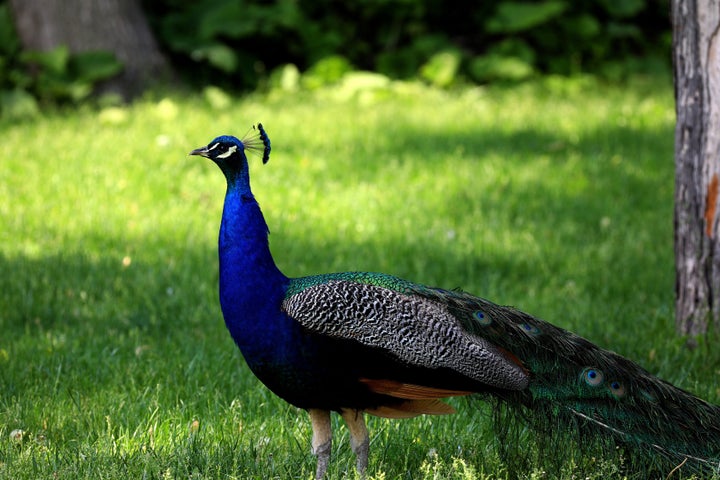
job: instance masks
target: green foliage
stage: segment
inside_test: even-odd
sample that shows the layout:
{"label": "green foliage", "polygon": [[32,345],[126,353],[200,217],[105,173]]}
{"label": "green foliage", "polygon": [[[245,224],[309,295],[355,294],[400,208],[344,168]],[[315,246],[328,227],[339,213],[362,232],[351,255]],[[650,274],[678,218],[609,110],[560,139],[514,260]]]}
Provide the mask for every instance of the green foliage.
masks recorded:
{"label": "green foliage", "polygon": [[420,69],[420,77],[426,80],[431,84],[438,87],[449,87],[455,80],[460,63],[461,57],[459,51],[448,50],[434,54]]}
{"label": "green foliage", "polygon": [[8,5],[0,2],[0,117],[18,119],[35,116],[39,110],[38,102],[77,102],[89,96],[95,83],[113,76],[121,71],[122,66],[109,52],[85,52],[71,55],[67,47],[61,46],[46,52],[22,51],[13,25]]}
{"label": "green foliage", "polygon": [[353,68],[346,58],[338,55],[332,55],[324,58],[320,60],[307,70],[303,76],[302,80],[304,87],[312,89],[335,83],[341,80],[345,74],[351,72]]}
{"label": "green foliage", "polygon": [[528,79],[536,73],[534,66],[536,58],[535,51],[523,40],[516,38],[507,38],[490,47],[484,55],[475,57],[470,60],[467,68],[469,76],[475,81],[481,83],[500,81],[520,81]]}
{"label": "green foliage", "polygon": [[[58,110],[31,122],[0,122],[2,169],[0,181],[0,345],[0,480],[50,478],[312,478],[314,468],[307,415],[274,398],[250,373],[223,325],[217,298],[217,233],[225,184],[216,166],[186,154],[221,133],[242,135],[257,120],[265,125],[275,147],[269,164],[251,163],[253,186],[271,228],[271,247],[281,268],[289,275],[355,270],[382,271],[427,284],[460,288],[528,311],[632,358],[658,375],[717,403],[720,354],[712,338],[690,352],[673,332],[672,162],[673,98],[670,83],[641,83],[612,87],[588,78],[541,77],[521,85],[462,88],[447,91],[370,74],[347,74],[335,85],[310,91],[236,97],[214,86],[200,95],[143,98],[131,106]],[[453,401],[458,415],[402,421],[371,419],[370,478],[505,478],[513,457],[502,459],[484,402]],[[619,478],[622,465],[591,457],[585,471],[569,462],[553,477],[535,463],[524,472],[528,478]],[[330,479],[353,475],[354,462],[346,431],[337,419]],[[559,458],[586,457],[587,452],[562,452]],[[517,449],[534,451],[531,438]]]}
{"label": "green foliage", "polygon": [[286,64],[277,68],[271,73],[268,84],[271,90],[293,91],[298,89],[299,87],[301,75],[297,67],[293,64]]}
{"label": "green foliage", "polygon": [[[301,71],[308,70],[325,58],[343,58],[343,64],[378,72],[393,78],[422,78],[434,85],[451,86],[464,77],[482,83],[503,80],[520,81],[537,73],[568,74],[592,72],[618,79],[617,64],[625,71],[621,76],[636,72],[668,75],[670,44],[666,38],[670,31],[668,1],[633,0],[626,2],[599,0],[576,2],[561,0],[541,0],[481,2],[466,0],[454,3],[450,9],[442,0],[378,0],[371,2],[355,2],[275,0],[261,3],[232,0],[162,0],[145,3],[162,41],[175,53],[176,63],[182,67],[198,62],[212,67],[206,71],[191,68],[193,80],[203,82],[212,77],[212,82],[234,87],[253,88],[270,72],[283,65],[294,64]],[[663,64],[636,61],[645,57],[666,59]],[[507,51],[507,44],[522,45],[525,52]],[[316,88],[313,79],[307,86]]]}
{"label": "green foliage", "polygon": [[9,8],[7,4],[0,4],[0,51],[3,59],[8,55],[15,54],[20,48],[19,41],[15,32],[12,17]]}
{"label": "green foliage", "polygon": [[116,61],[113,54],[106,52],[85,52],[72,55],[67,47],[61,46],[47,52],[25,51],[20,56],[20,61],[29,67],[29,71],[35,71],[30,84],[30,89],[39,99],[48,101],[57,100],[64,100],[79,101],[91,94],[93,84],[103,79],[112,77],[121,71],[122,67],[120,63]]}
{"label": "green foliage", "polygon": [[498,5],[494,16],[490,17],[485,25],[486,29],[489,33],[500,34],[511,34],[526,31],[542,25],[559,16],[566,10],[566,2],[550,0],[538,3],[524,2],[502,1]]}
{"label": "green foliage", "polygon": [[616,18],[628,18],[636,15],[646,8],[646,0],[627,0],[620,2],[613,0],[600,0],[598,3],[609,13]]}
{"label": "green foliage", "polygon": [[18,88],[11,90],[4,90],[0,91],[0,112],[5,119],[11,119],[16,120],[33,117],[39,114],[39,108],[36,99],[28,92]]}
{"label": "green foliage", "polygon": [[[527,45],[532,45],[535,55],[529,66],[541,72],[568,74],[583,72],[593,72],[605,74],[605,65],[623,63],[626,75],[630,72],[637,72],[666,75],[669,70],[670,46],[665,37],[669,27],[667,2],[647,2],[643,0],[634,0],[630,2],[616,2],[601,0],[586,2],[566,2],[550,0],[542,2],[517,2],[505,1],[498,3],[495,14],[486,21],[487,30],[495,34],[521,40]],[[475,75],[487,69],[492,77],[492,65],[501,65],[494,70],[502,70],[504,58],[517,59],[511,54],[499,54],[490,46],[487,54],[489,58],[484,62],[475,61]],[[664,56],[666,60],[659,70],[631,61],[640,57],[652,57],[658,55]],[[516,69],[509,69],[511,79],[518,74]]]}
{"label": "green foliage", "polygon": [[[466,82],[522,81],[539,74],[573,74],[593,73],[618,81],[633,73],[668,76],[671,49],[668,0],[631,0],[627,1],[595,0],[572,2],[565,0],[498,0],[494,2],[455,1],[450,9],[443,0],[376,0],[369,2],[270,0],[262,3],[245,0],[146,0],[143,5],[158,39],[182,75],[197,86],[216,85],[228,90],[253,90],[260,86],[313,89],[337,81],[352,68],[374,71],[394,79],[420,78],[435,86],[449,87]],[[21,117],[39,111],[31,102],[76,102],[89,96],[95,83],[116,74],[122,67],[105,52],[71,55],[61,46],[51,52],[21,52],[6,0],[0,0],[0,92],[0,110],[5,117]]]}
{"label": "green foliage", "polygon": [[[276,48],[284,48],[284,55],[290,54],[294,49],[292,37],[299,32],[293,31],[303,24],[297,3],[291,0],[279,0],[267,3],[240,2],[233,0],[204,0],[198,2],[194,1],[154,2],[147,4],[147,9],[154,17],[150,19],[156,26],[161,39],[177,57],[180,63],[195,62],[205,63],[225,74],[228,81],[241,88],[254,88],[266,69],[257,70],[258,54],[266,54]],[[217,76],[219,72],[198,73],[197,68],[189,65],[194,79],[202,81]],[[265,56],[266,67],[275,67],[272,60]],[[285,49],[281,44],[287,44]]]}
{"label": "green foliage", "polygon": [[474,58],[468,66],[470,76],[474,79],[480,82],[488,82],[502,80],[520,81],[528,78],[533,75],[534,70],[531,64],[517,57],[490,54]]}

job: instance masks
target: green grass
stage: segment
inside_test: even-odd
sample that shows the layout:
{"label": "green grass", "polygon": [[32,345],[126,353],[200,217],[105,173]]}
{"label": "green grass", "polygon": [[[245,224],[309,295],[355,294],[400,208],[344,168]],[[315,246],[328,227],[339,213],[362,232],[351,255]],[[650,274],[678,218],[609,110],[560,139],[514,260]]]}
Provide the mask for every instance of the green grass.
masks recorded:
{"label": "green grass", "polygon": [[[379,270],[423,283],[467,290],[503,304],[512,304],[637,360],[651,372],[718,403],[717,377],[720,354],[705,343],[690,352],[674,334],[672,230],[674,113],[671,86],[653,82],[613,88],[590,81],[547,79],[531,85],[443,92],[407,83],[380,90],[325,89],[317,92],[233,98],[230,106],[180,94],[148,98],[126,108],[58,112],[31,123],[0,127],[0,478],[312,478],[315,460],[309,453],[310,428],[305,414],[275,398],[249,373],[223,325],[217,299],[216,237],[225,182],[215,165],[186,153],[223,133],[242,135],[252,123],[263,121],[274,144],[271,163],[251,162],[252,184],[272,230],[271,244],[277,263],[290,276],[345,270]],[[502,478],[507,468],[498,458],[486,411],[475,403],[455,402],[459,415],[394,422],[372,419],[370,476],[378,478]],[[337,424],[332,477],[353,472],[353,461],[345,430]],[[604,479],[615,466],[602,465],[593,476]],[[576,473],[569,464],[559,476],[571,479]],[[541,464],[527,478],[543,478]],[[9,439],[13,430],[23,430],[22,440]]]}

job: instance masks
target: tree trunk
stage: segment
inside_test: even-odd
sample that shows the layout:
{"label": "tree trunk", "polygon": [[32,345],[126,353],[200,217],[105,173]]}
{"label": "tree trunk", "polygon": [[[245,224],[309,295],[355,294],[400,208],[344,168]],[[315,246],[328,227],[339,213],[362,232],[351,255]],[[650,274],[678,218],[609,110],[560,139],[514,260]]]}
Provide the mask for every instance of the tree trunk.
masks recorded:
{"label": "tree trunk", "polygon": [[718,238],[720,209],[718,205],[720,158],[720,5],[717,0],[672,0],[674,74],[677,121],[675,135],[676,188],[675,193],[676,315],[676,327],[681,334],[693,336],[706,332],[710,322],[720,328],[720,245]]}
{"label": "tree trunk", "polygon": [[170,70],[166,60],[160,51],[149,27],[138,0],[9,0],[14,14],[17,31],[25,49],[46,51],[61,45],[67,45],[72,53],[103,50],[113,52],[118,60],[124,64],[123,74],[103,84],[103,90],[116,92],[128,98],[140,92],[158,78],[169,77]]}

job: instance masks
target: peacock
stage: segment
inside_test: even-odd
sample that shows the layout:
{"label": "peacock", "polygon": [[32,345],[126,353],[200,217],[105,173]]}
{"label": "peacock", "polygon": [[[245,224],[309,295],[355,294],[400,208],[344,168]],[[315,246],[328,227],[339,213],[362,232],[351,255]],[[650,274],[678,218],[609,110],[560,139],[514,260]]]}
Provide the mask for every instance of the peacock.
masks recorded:
{"label": "peacock", "polygon": [[357,469],[362,475],[368,467],[369,435],[363,414],[389,418],[450,414],[455,410],[442,399],[471,395],[495,401],[545,435],[564,428],[582,439],[593,438],[624,449],[635,459],[648,459],[665,474],[680,464],[691,472],[718,472],[720,467],[720,409],[654,376],[630,360],[599,347],[581,337],[511,307],[501,306],[463,291],[429,287],[382,273],[351,272],[289,278],[278,269],[269,250],[268,226],[251,189],[247,153],[256,153],[267,163],[272,146],[263,125],[257,124],[241,140],[233,136],[220,136],[189,154],[210,158],[223,171],[227,184],[218,241],[220,302],[226,326],[253,374],[276,395],[309,413],[312,429],[311,451],[317,458],[316,479],[324,478],[330,459],[332,439],[331,412],[339,413],[347,426]]}

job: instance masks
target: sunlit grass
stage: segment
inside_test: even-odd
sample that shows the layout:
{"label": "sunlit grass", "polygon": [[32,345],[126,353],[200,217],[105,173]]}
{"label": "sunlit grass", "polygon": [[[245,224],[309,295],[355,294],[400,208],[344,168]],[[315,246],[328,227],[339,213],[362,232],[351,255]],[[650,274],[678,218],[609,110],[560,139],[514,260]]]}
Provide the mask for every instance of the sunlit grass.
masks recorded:
{"label": "sunlit grass", "polygon": [[[255,122],[263,122],[274,144],[270,164],[250,160],[253,185],[272,231],[271,244],[278,265],[291,276],[342,270],[376,270],[447,288],[459,287],[501,303],[512,304],[637,360],[652,372],[716,402],[717,353],[706,346],[687,352],[673,330],[672,189],[673,104],[671,86],[655,83],[612,88],[589,81],[547,79],[532,85],[442,92],[411,84],[349,94],[341,89],[241,98],[213,107],[200,96],[152,96],[129,107],[58,112],[35,122],[1,127],[0,158],[0,478],[311,478],[314,470],[307,416],[274,397],[251,376],[225,330],[216,297],[217,267],[215,245],[225,181],[214,165],[186,154],[221,133],[241,135]],[[380,478],[501,478],[507,470],[496,452],[486,409],[456,401],[460,415],[398,422],[372,419],[371,475]],[[346,434],[338,422],[332,475],[354,471]],[[603,478],[612,466],[599,466],[595,478]]]}

